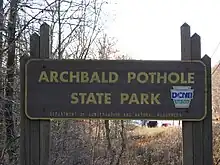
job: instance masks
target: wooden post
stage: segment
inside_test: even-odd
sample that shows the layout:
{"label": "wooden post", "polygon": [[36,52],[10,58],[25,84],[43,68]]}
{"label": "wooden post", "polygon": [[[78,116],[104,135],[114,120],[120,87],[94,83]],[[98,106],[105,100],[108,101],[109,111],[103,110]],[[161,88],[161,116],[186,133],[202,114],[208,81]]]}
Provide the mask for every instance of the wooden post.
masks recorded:
{"label": "wooden post", "polygon": [[21,57],[20,62],[20,99],[21,97],[20,105],[20,112],[21,118],[20,125],[21,129],[20,138],[20,165],[27,165],[31,163],[29,163],[30,151],[29,141],[30,127],[29,129],[30,124],[30,120],[26,117],[25,112],[25,76],[25,64],[28,57],[24,56],[25,57]]}
{"label": "wooden post", "polygon": [[[50,153],[50,120],[43,120],[45,121],[40,121],[40,165],[48,165],[49,161]],[[51,44],[50,46],[51,41],[50,28],[48,24],[45,23],[41,25],[40,30],[40,58],[49,58],[51,55]],[[49,98],[44,98],[47,99]]]}
{"label": "wooden post", "polygon": [[203,63],[206,64],[207,72],[207,114],[206,118],[202,121],[203,131],[204,131],[203,134],[203,164],[206,165],[213,165],[213,146],[212,141],[213,143],[212,126],[212,89],[211,91],[212,87],[211,85],[212,83],[211,77],[212,79],[211,72],[211,59],[209,56],[205,55],[202,59]]}
{"label": "wooden post", "polygon": [[[208,93],[208,98],[207,102],[208,106],[209,114],[203,121],[193,121],[195,122],[184,121],[182,122],[183,144],[183,165],[208,165],[208,164],[212,165],[212,150],[212,136],[212,118],[210,118],[211,108],[211,101],[210,103],[211,95],[211,87],[209,84],[207,89]],[[181,60],[201,60],[201,48],[200,37],[198,34],[194,34],[191,38],[190,35],[190,26],[186,23],[181,26]],[[208,70],[208,81],[211,81],[210,74]],[[212,65],[208,66],[209,62],[205,57],[208,68]],[[207,152],[206,148],[209,148],[209,152]],[[203,137],[207,137],[206,139]]]}
{"label": "wooden post", "polygon": [[[21,60],[20,70],[21,78],[21,123],[20,158],[20,165],[48,165],[49,163],[50,149],[50,121],[32,120],[28,119],[26,116],[24,111],[25,107],[25,99],[24,101],[25,95],[25,73],[25,64],[29,57],[22,57]],[[30,42],[30,54],[31,58],[49,58],[50,52],[51,52],[50,41],[50,29],[48,25],[47,24],[43,24],[40,28],[40,37],[39,35],[35,33],[31,35]]]}
{"label": "wooden post", "polygon": [[[182,124],[183,140],[183,165],[193,165],[193,133],[192,122],[184,122],[183,120]],[[190,33],[190,29],[189,25],[185,23],[181,27],[181,60],[191,60],[191,42]]]}

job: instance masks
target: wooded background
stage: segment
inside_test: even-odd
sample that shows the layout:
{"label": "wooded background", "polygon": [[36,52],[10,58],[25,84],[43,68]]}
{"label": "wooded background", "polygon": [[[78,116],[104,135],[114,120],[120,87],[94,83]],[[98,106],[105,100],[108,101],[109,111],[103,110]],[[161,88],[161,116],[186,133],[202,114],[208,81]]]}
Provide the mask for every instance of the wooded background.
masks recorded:
{"label": "wooded background", "polygon": [[[42,1],[24,0],[19,1],[15,0],[0,0],[0,101],[0,164],[9,165],[17,165],[19,161],[20,113],[20,102],[19,61],[21,56],[30,54],[30,35],[39,32],[40,25],[45,22],[50,25],[52,38],[51,42],[52,48],[52,59],[61,59],[65,58],[78,59],[130,59],[129,56],[122,54],[116,47],[116,39],[106,34],[105,27],[107,24],[106,17],[112,17],[114,20],[114,15],[104,12],[109,2],[104,0],[46,0]],[[52,139],[51,165],[58,165],[62,164],[69,165],[133,165],[137,164],[142,165],[173,164],[180,165],[182,158],[182,137],[180,128],[173,128],[163,129],[155,132],[145,128],[139,128],[131,124],[130,121],[88,120],[77,121],[71,120],[53,120],[51,123],[51,141]],[[213,113],[217,118],[220,113],[220,85],[219,81],[220,75],[220,69],[219,67],[213,75]],[[220,137],[219,124],[214,124],[214,161],[216,165],[220,162]]]}

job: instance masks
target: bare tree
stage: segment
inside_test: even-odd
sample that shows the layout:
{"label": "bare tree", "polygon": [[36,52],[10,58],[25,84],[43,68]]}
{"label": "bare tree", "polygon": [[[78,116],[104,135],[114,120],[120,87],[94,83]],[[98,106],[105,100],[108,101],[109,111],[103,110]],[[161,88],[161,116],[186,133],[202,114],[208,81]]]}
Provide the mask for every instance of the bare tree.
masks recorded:
{"label": "bare tree", "polygon": [[[4,74],[3,71],[3,34],[2,30],[0,32],[0,130],[1,134],[0,139],[0,144],[4,144],[4,125],[3,127],[4,119],[3,107],[4,103],[3,101],[4,95],[4,89],[3,91],[4,87],[3,80],[4,80],[3,75]],[[2,29],[5,27],[4,26],[3,22],[4,18],[4,14],[3,16],[4,12],[3,5],[3,0],[0,0],[0,29]],[[1,151],[4,148],[0,148]]]}
{"label": "bare tree", "polygon": [[[18,5],[18,1],[16,0],[11,0],[10,4],[10,8],[8,26],[8,50],[7,55],[8,53],[7,66],[6,85],[5,93],[6,99],[4,115],[5,116],[6,136],[6,143],[12,143],[14,140],[16,136],[15,134],[13,116],[13,92],[14,80],[15,52],[15,37],[16,21]],[[11,145],[10,148],[7,149],[7,151],[9,158],[9,162],[11,163],[15,163],[15,150],[14,145]]]}
{"label": "bare tree", "polygon": [[219,117],[220,111],[220,80],[219,82],[220,76],[220,68],[216,68],[217,66],[216,67],[215,65],[214,70],[216,70],[214,74],[212,76],[212,97],[213,105],[212,103],[213,107],[212,107],[213,109],[213,115],[216,115],[214,116]]}
{"label": "bare tree", "polygon": [[[51,58],[79,58],[83,59],[90,58],[114,58],[113,55],[117,50],[113,48],[114,44],[113,40],[103,33],[103,23],[102,19],[103,15],[103,6],[106,5],[106,1],[102,0],[84,0],[80,1],[60,0],[48,0],[42,1],[20,0],[22,1],[12,0],[8,1],[6,0],[3,7],[0,6],[1,15],[0,16],[0,61],[1,73],[0,86],[1,104],[4,111],[5,127],[7,139],[0,158],[5,158],[5,153],[7,153],[11,164],[16,164],[15,160],[16,146],[14,143],[19,137],[19,133],[17,130],[19,123],[19,113],[17,109],[19,108],[19,69],[18,71],[20,55],[29,54],[29,44],[30,34],[38,31],[39,24],[45,22],[50,23],[53,37],[52,44],[53,53]],[[109,133],[104,137],[108,137],[110,146],[113,145],[111,138],[111,128],[107,124],[112,124],[107,121],[105,126],[104,121],[100,121],[95,124],[92,121],[87,128],[84,124],[83,129],[77,121],[54,122],[52,127],[54,143],[54,153],[53,158],[61,158],[65,156],[67,159],[53,160],[54,164],[58,164],[65,163],[70,164],[71,162],[88,164],[88,162],[96,163],[101,152],[97,145],[100,139],[103,139],[101,132],[104,132],[106,125],[106,131],[109,127]],[[86,157],[77,151],[81,148],[88,157],[87,159],[78,161],[77,158]],[[96,131],[95,137],[92,132],[95,130],[91,127],[95,125]],[[93,148],[91,152],[84,146],[86,145]],[[70,139],[75,142],[72,144],[66,144]],[[57,134],[54,130],[63,132],[61,134]],[[4,19],[8,15],[8,21],[3,21]],[[93,155],[92,162],[89,155]],[[61,131],[58,127],[65,128]],[[75,155],[76,157],[70,158],[71,155]],[[1,80],[6,83],[2,85]],[[84,132],[91,132],[88,135]]]}

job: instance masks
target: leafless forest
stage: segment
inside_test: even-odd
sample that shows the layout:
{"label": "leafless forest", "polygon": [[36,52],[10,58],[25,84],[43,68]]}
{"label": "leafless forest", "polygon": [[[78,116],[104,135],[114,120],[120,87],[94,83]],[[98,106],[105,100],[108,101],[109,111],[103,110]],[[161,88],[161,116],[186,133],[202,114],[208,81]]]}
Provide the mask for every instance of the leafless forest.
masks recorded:
{"label": "leafless forest", "polygon": [[[41,0],[37,1],[31,0],[24,0],[19,1],[15,0],[0,0],[0,98],[0,164],[5,165],[15,165],[19,164],[19,146],[20,128],[19,89],[20,85],[19,80],[19,60],[22,55],[29,55],[30,34],[39,32],[40,25],[45,22],[50,25],[52,38],[51,42],[52,48],[52,56],[49,58],[60,59],[64,58],[77,59],[128,59],[129,57],[120,53],[115,46],[117,41],[105,32],[106,18],[113,14],[105,11],[110,2],[103,0]],[[73,121],[73,120],[57,121],[53,120],[51,126],[51,165],[137,165],[159,165],[163,164],[172,165],[180,165],[182,160],[181,156],[182,152],[181,128],[172,128],[162,129],[157,132],[152,133],[149,129],[139,128],[133,125],[128,121],[92,120]],[[220,112],[220,84],[218,81],[220,78],[220,69],[213,76],[213,111],[216,117]],[[214,123],[214,159],[215,165],[220,164],[220,125]]]}

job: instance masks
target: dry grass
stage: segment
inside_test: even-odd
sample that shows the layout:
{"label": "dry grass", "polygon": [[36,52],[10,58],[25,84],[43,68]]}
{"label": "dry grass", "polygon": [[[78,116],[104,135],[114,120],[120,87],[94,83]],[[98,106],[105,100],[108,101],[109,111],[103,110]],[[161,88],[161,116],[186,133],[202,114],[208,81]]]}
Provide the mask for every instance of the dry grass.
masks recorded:
{"label": "dry grass", "polygon": [[[154,128],[140,127],[128,125],[125,125],[124,136],[124,140],[122,137],[120,124],[115,121],[111,121],[110,128],[110,133],[109,137],[110,141],[107,140],[106,135],[106,131],[103,124],[103,121],[91,123],[79,123],[79,125],[72,121],[68,123],[60,123],[59,127],[54,125],[52,129],[52,146],[51,165],[59,165],[61,164],[70,165],[74,164],[79,165],[182,165],[182,132],[181,128],[175,127],[164,127]],[[220,124],[213,124],[213,155],[214,161],[213,165],[220,165]]]}
{"label": "dry grass", "polygon": [[[169,165],[181,165],[182,163],[182,132],[181,128],[174,127],[164,128],[141,128],[141,127],[133,130],[130,134],[130,150],[132,150],[136,151],[136,161],[140,165],[162,165],[160,164]],[[220,123],[213,123],[213,158],[214,162],[213,165],[220,165]]]}
{"label": "dry grass", "polygon": [[148,136],[152,136],[157,134],[160,133],[164,132],[173,128],[169,127],[157,127],[153,128],[143,127],[137,127],[132,131],[133,135],[141,136],[143,135]]}
{"label": "dry grass", "polygon": [[134,150],[133,157],[139,165],[162,165],[160,164],[169,165],[181,165],[182,161],[182,143],[181,128],[168,127],[148,128],[144,127],[140,127],[135,129],[129,134],[130,143],[129,141],[129,150]]}

